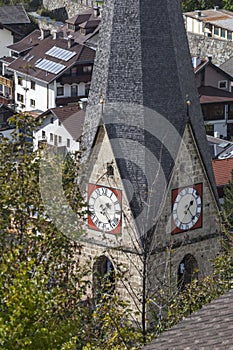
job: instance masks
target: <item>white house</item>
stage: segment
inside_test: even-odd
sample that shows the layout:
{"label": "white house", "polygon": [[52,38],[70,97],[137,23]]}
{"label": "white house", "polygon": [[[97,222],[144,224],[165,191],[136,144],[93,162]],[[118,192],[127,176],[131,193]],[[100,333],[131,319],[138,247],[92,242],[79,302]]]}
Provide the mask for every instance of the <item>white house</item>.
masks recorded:
{"label": "white house", "polygon": [[23,38],[26,34],[33,30],[35,27],[31,22],[23,6],[19,5],[14,6],[10,5],[11,6],[1,6],[0,9],[0,56],[8,56],[9,52],[8,46]]}
{"label": "white house", "polygon": [[45,143],[51,145],[58,147],[64,147],[68,152],[72,152],[79,151],[79,140],[82,133],[85,113],[83,109],[81,109],[77,106],[68,106],[66,107],[58,107],[48,110],[44,113],[40,115],[42,122],[41,126],[36,130],[35,129],[34,134],[33,147],[35,151],[40,145]]}
{"label": "white house", "polygon": [[184,13],[185,23],[187,32],[195,33],[196,34],[203,35],[223,40],[233,41],[233,12],[221,9],[216,5],[214,9],[202,10],[198,10]]}
{"label": "white house", "polygon": [[[31,112],[35,110],[43,112],[48,109],[66,105],[70,103],[78,102],[80,98],[87,97],[89,92],[93,64],[95,56],[95,47],[92,45],[84,45],[85,41],[97,35],[100,23],[99,12],[91,9],[83,15],[78,15],[69,20],[73,23],[66,23],[63,28],[57,27],[51,28],[45,27],[35,30],[18,42],[7,47],[10,51],[10,56],[1,59],[2,65],[2,74],[0,77],[0,102],[14,106],[17,112]],[[82,27],[82,21],[85,23]]]}
{"label": "white house", "polygon": [[48,31],[41,29],[41,31],[36,30],[18,43],[10,46],[11,52],[11,56],[17,55],[20,56],[7,66],[7,71],[13,73],[15,85],[14,96],[17,112],[39,110],[42,112],[60,105],[66,105],[69,103],[77,102],[79,98],[86,97],[90,87],[92,68],[96,51],[75,42],[69,38],[60,37],[56,32],[52,34]]}

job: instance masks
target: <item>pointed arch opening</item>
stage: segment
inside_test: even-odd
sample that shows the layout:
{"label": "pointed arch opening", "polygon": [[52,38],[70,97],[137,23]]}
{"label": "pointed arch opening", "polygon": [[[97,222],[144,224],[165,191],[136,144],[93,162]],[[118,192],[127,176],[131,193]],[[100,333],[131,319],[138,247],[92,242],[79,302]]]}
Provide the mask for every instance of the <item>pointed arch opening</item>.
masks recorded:
{"label": "pointed arch opening", "polygon": [[180,263],[178,267],[178,273],[177,284],[178,288],[180,291],[184,290],[186,286],[192,282],[193,280],[198,279],[198,265],[196,259],[190,254],[186,254]]}
{"label": "pointed arch opening", "polygon": [[112,262],[109,258],[104,255],[103,255],[99,257],[98,257],[95,262],[93,266],[93,295],[96,302],[98,302],[104,294],[107,295],[112,295],[115,289],[115,270]]}

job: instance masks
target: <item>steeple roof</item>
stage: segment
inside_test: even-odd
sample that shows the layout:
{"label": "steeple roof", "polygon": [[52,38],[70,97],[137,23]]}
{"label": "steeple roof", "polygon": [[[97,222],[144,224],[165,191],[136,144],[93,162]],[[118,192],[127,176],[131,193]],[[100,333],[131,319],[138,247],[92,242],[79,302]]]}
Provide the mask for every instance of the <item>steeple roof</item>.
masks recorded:
{"label": "steeple roof", "polygon": [[[122,179],[130,182],[131,186],[126,185],[125,189],[135,218],[139,217],[146,203],[155,203],[154,210],[150,213],[155,219],[158,215],[173,172],[176,158],[181,145],[185,127],[190,124],[206,172],[217,199],[210,157],[208,149],[202,115],[195,83],[194,77],[179,0],[106,0],[103,13],[99,44],[96,56],[86,117],[86,130],[84,130],[84,143],[87,149],[86,156],[90,153],[100,120],[104,123],[111,143]],[[104,105],[100,106],[100,99],[104,100]]]}

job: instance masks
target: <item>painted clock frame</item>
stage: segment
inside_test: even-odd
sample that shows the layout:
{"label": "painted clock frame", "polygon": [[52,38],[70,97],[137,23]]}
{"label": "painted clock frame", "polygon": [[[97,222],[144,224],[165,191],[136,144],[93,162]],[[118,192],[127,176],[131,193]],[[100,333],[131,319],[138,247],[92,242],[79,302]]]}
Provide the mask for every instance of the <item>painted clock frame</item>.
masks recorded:
{"label": "painted clock frame", "polygon": [[[192,185],[174,189],[172,191],[172,208],[171,212],[172,220],[171,218],[172,226],[171,233],[172,235],[197,229],[201,228],[202,227],[203,217],[203,185],[202,183],[198,183],[193,185]],[[199,209],[195,215],[196,217],[198,214],[198,218],[194,225],[193,224],[190,228],[188,224],[182,224],[181,220],[180,222],[180,227],[176,224],[174,216],[174,207],[177,200],[179,194],[185,193],[186,189],[192,189],[198,192],[201,202],[200,211]],[[182,195],[185,196],[185,194]]]}
{"label": "painted clock frame", "polygon": [[[118,189],[110,187],[88,183],[88,203],[89,207],[88,220],[88,228],[95,231],[103,232],[111,234],[120,234],[122,230],[122,191]],[[95,207],[95,202],[98,197],[103,197],[106,196],[108,202],[112,201],[115,209],[118,213],[120,208],[120,214],[117,214],[118,218],[117,220],[115,213],[109,213],[110,217],[106,217],[106,219],[102,217],[102,221],[98,218],[95,212],[96,208]],[[109,219],[112,223],[105,222]],[[116,223],[114,225],[114,218]]]}

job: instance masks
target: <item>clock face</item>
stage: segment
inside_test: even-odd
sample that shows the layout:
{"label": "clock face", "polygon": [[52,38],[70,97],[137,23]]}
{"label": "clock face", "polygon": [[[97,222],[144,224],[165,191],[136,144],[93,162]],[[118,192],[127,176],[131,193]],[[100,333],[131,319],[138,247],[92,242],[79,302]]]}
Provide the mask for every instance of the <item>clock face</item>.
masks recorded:
{"label": "clock face", "polygon": [[89,207],[88,224],[89,228],[95,230],[107,232],[112,233],[121,233],[121,204],[122,198],[121,191],[111,188],[90,184],[89,183],[88,192],[88,203]]}
{"label": "clock face", "polygon": [[198,228],[202,227],[202,184],[197,184],[192,186],[174,190],[172,192],[172,222],[173,220],[172,227],[172,234],[173,234]]}

